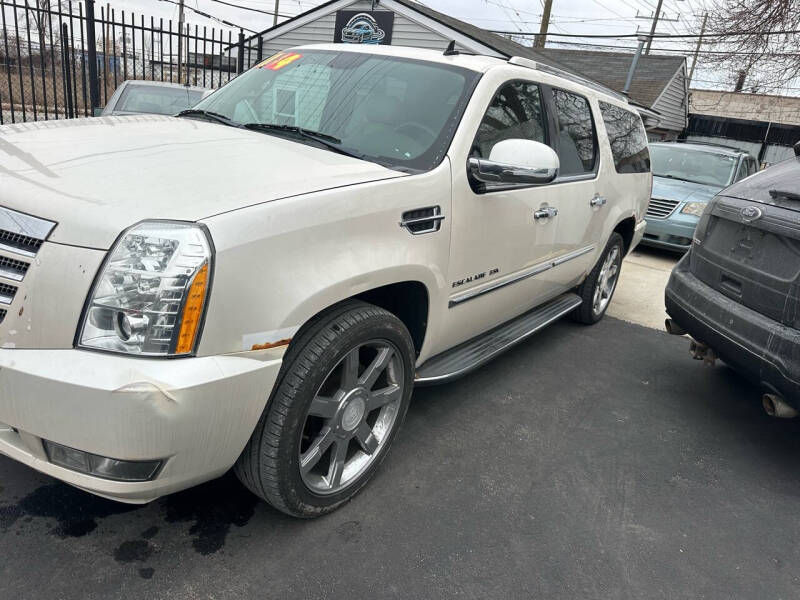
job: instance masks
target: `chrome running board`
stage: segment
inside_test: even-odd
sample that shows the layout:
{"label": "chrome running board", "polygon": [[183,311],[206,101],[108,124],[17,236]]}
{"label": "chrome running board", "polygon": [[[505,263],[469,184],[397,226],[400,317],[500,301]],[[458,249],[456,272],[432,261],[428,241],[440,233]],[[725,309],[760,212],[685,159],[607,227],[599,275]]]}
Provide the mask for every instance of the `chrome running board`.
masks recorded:
{"label": "chrome running board", "polygon": [[477,368],[565,315],[581,305],[582,299],[574,293],[567,293],[543,305],[470,340],[431,358],[416,370],[415,385],[430,385],[448,382],[464,375]]}

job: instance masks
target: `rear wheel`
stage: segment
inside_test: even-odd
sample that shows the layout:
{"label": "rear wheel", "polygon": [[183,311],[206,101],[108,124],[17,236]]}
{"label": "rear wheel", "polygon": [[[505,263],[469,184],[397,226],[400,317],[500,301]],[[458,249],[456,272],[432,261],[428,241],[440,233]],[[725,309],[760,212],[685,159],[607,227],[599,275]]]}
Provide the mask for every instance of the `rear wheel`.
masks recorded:
{"label": "rear wheel", "polygon": [[593,324],[599,322],[604,315],[610,303],[617,285],[624,255],[624,242],[619,233],[613,232],[600,259],[581,285],[577,288],[576,292],[583,300],[582,304],[571,313],[570,317],[575,321],[586,324]]}
{"label": "rear wheel", "polygon": [[384,458],[406,413],[413,384],[413,343],[403,323],[383,309],[360,302],[349,302],[314,320],[295,341],[287,354],[281,378],[266,410],[236,465],[236,473],[245,485],[279,510],[298,517],[313,517],[331,512],[358,492],[367,482]]}

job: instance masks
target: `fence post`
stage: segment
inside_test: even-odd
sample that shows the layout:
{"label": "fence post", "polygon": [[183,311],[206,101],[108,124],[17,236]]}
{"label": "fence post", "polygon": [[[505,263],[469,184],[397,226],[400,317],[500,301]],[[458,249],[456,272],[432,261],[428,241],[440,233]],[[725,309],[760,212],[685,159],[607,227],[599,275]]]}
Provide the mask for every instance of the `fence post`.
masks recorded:
{"label": "fence post", "polygon": [[75,114],[73,102],[70,53],[69,49],[70,45],[69,30],[67,23],[62,23],[61,39],[62,53],[62,62],[64,77],[64,82],[67,101],[66,111],[67,113],[67,118],[74,118]]}
{"label": "fence post", "polygon": [[237,74],[241,74],[244,70],[244,35],[243,30],[240,29],[238,36],[238,41],[237,45],[238,49],[237,54]]}
{"label": "fence post", "polygon": [[100,106],[100,96],[99,83],[97,69],[96,46],[94,0],[85,0],[86,12],[87,61],[88,61],[88,70],[90,94],[90,116],[93,116],[95,108]]}
{"label": "fence post", "polygon": [[257,57],[258,61],[261,61],[263,57],[263,38],[259,35],[258,39],[257,48]]}

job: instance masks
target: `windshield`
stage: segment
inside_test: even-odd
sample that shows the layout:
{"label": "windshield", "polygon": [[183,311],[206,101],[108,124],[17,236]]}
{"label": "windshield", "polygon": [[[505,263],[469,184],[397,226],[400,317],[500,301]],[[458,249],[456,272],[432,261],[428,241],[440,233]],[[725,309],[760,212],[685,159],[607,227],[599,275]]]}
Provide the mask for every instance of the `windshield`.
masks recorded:
{"label": "windshield", "polygon": [[123,92],[117,105],[113,110],[117,112],[123,112],[155,114],[173,115],[192,106],[202,98],[203,91],[182,88],[159,86],[137,85],[129,85]]}
{"label": "windshield", "polygon": [[650,150],[653,175],[663,177],[678,179],[722,188],[728,186],[732,181],[738,157],[689,148],[677,144],[675,145],[651,145]]}
{"label": "windshield", "polygon": [[[270,135],[279,135],[305,143],[315,143],[307,137],[293,135],[290,128],[298,128],[324,135],[328,146],[394,168],[414,171],[431,169],[442,160],[480,73],[448,65],[356,52],[312,51],[282,52],[258,64],[197,105],[197,109],[211,111]],[[254,124],[285,126],[283,130],[272,127],[254,127]]]}

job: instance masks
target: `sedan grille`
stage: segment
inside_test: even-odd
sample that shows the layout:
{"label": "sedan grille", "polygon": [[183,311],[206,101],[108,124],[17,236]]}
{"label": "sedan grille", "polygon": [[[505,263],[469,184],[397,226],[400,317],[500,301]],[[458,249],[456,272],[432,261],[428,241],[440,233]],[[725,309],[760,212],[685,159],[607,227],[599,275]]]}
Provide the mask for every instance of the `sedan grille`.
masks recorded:
{"label": "sedan grille", "polygon": [[663,219],[669,217],[674,211],[680,203],[679,201],[655,198],[651,198],[646,214],[647,218]]}

